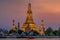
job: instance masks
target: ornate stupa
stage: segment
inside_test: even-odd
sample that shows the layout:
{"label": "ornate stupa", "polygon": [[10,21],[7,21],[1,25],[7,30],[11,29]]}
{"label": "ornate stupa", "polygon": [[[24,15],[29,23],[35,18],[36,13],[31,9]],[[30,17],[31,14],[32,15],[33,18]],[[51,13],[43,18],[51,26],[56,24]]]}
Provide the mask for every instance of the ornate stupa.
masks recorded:
{"label": "ornate stupa", "polygon": [[21,30],[25,31],[26,27],[28,28],[28,24],[29,26],[29,27],[31,30],[38,31],[38,29],[36,25],[33,20],[32,15],[31,4],[30,2],[28,5],[27,16],[26,20],[21,29]]}
{"label": "ornate stupa", "polygon": [[12,29],[13,31],[17,31],[16,30],[15,20],[13,20]]}
{"label": "ornate stupa", "polygon": [[44,20],[41,20],[41,23],[40,34],[42,36],[46,35],[45,34],[44,22]]}

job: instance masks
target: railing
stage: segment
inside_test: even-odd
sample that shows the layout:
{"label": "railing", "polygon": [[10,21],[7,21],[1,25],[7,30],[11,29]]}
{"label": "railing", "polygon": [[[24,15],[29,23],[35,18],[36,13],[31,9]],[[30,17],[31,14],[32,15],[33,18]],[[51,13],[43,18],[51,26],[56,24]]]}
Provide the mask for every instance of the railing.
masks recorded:
{"label": "railing", "polygon": [[1,37],[0,38],[60,38],[60,36],[3,36]]}

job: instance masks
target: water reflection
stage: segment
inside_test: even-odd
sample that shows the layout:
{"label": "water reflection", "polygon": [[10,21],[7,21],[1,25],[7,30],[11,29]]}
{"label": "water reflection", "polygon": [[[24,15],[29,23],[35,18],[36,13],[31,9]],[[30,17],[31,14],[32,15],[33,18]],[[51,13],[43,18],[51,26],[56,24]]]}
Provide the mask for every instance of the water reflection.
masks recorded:
{"label": "water reflection", "polygon": [[60,38],[0,38],[0,40],[60,40]]}
{"label": "water reflection", "polygon": [[34,40],[36,38],[27,38],[27,40]]}
{"label": "water reflection", "polygon": [[26,38],[26,40],[60,40],[60,38]]}

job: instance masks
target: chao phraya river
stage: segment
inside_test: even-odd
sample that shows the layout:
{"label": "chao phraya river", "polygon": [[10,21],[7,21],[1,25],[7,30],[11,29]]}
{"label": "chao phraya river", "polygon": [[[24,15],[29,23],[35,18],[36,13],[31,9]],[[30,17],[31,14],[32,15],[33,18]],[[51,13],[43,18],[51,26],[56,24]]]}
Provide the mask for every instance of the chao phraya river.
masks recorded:
{"label": "chao phraya river", "polygon": [[60,38],[0,38],[0,40],[60,40]]}

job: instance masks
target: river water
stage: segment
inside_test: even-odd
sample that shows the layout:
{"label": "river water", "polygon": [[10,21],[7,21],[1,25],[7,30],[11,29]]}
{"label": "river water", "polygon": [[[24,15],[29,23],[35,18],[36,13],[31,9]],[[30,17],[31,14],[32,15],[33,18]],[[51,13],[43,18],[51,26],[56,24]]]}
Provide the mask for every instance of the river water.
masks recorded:
{"label": "river water", "polygon": [[0,40],[60,40],[60,38],[0,38]]}

